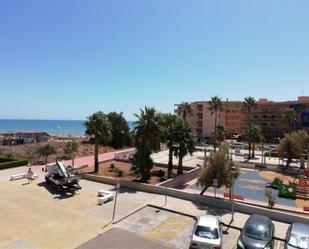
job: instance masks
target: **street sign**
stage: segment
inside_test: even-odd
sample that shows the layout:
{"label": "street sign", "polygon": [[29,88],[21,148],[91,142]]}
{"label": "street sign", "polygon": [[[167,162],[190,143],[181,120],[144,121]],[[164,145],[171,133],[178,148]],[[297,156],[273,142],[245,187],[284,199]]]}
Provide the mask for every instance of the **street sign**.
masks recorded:
{"label": "street sign", "polygon": [[218,181],[219,180],[215,179],[213,181],[213,187],[217,188],[218,186]]}
{"label": "street sign", "polygon": [[115,190],[119,190],[120,188],[120,182],[117,182],[115,188]]}

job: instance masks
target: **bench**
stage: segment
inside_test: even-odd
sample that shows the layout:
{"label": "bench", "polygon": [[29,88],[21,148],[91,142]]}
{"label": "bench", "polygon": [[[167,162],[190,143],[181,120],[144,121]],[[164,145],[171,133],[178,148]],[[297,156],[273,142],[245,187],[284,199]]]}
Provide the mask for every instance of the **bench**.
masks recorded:
{"label": "bench", "polygon": [[107,201],[111,201],[114,200],[114,193],[110,191],[104,190],[99,190],[98,193],[98,205],[101,205],[107,202]]}
{"label": "bench", "polygon": [[304,206],[306,207],[303,207],[303,211],[309,212],[309,207],[308,206]]}
{"label": "bench", "polygon": [[[240,195],[236,194],[231,196],[233,197],[231,198],[235,199],[244,200],[244,197]],[[224,193],[224,197],[226,198],[230,198],[230,194],[228,193]]]}
{"label": "bench", "polygon": [[[21,173],[19,174],[11,175],[10,177],[10,181],[22,179],[27,178],[27,173]],[[38,174],[33,174],[32,176],[32,180],[36,179],[37,177],[38,179]]]}

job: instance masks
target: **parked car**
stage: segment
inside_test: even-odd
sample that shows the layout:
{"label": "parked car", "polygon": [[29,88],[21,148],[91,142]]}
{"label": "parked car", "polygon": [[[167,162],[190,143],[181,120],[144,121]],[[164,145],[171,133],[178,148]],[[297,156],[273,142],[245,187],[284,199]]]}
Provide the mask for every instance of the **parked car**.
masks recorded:
{"label": "parked car", "polygon": [[212,215],[204,215],[199,217],[194,228],[192,236],[190,245],[190,249],[221,249],[222,247],[222,228],[218,218]]}
{"label": "parked car", "polygon": [[237,249],[273,249],[274,243],[273,237],[274,235],[274,226],[270,218],[260,215],[254,214],[249,217],[239,237],[237,244]]}
{"label": "parked car", "polygon": [[293,223],[289,228],[287,232],[286,237],[285,249],[296,249],[294,248],[301,249],[309,249],[309,225],[304,224],[300,223]]}

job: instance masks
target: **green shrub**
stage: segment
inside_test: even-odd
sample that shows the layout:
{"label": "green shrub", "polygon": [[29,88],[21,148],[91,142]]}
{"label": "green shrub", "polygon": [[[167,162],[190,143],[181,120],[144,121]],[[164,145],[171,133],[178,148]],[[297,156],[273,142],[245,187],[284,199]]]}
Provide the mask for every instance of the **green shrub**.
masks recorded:
{"label": "green shrub", "polygon": [[16,159],[14,160],[3,162],[0,163],[0,170],[3,169],[11,168],[16,167],[23,166],[28,164],[28,160],[24,159]]}
{"label": "green shrub", "polygon": [[122,176],[124,172],[123,170],[118,170],[118,177],[122,177]]}
{"label": "green shrub", "polygon": [[4,157],[0,157],[0,163],[9,162],[14,160],[15,159]]}

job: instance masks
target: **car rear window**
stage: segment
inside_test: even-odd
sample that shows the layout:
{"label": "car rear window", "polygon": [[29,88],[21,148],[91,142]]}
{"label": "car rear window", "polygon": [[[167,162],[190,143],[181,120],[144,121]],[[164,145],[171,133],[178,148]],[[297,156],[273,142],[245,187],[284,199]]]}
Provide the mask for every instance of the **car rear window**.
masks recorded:
{"label": "car rear window", "polygon": [[195,231],[195,235],[202,238],[211,239],[218,239],[219,237],[218,229],[217,228],[213,228],[201,226],[197,226],[196,230]]}
{"label": "car rear window", "polygon": [[249,223],[246,227],[244,233],[245,231],[245,235],[251,238],[257,239],[260,240],[265,240],[269,239],[270,235],[269,228],[262,225],[255,224],[253,223]]}

